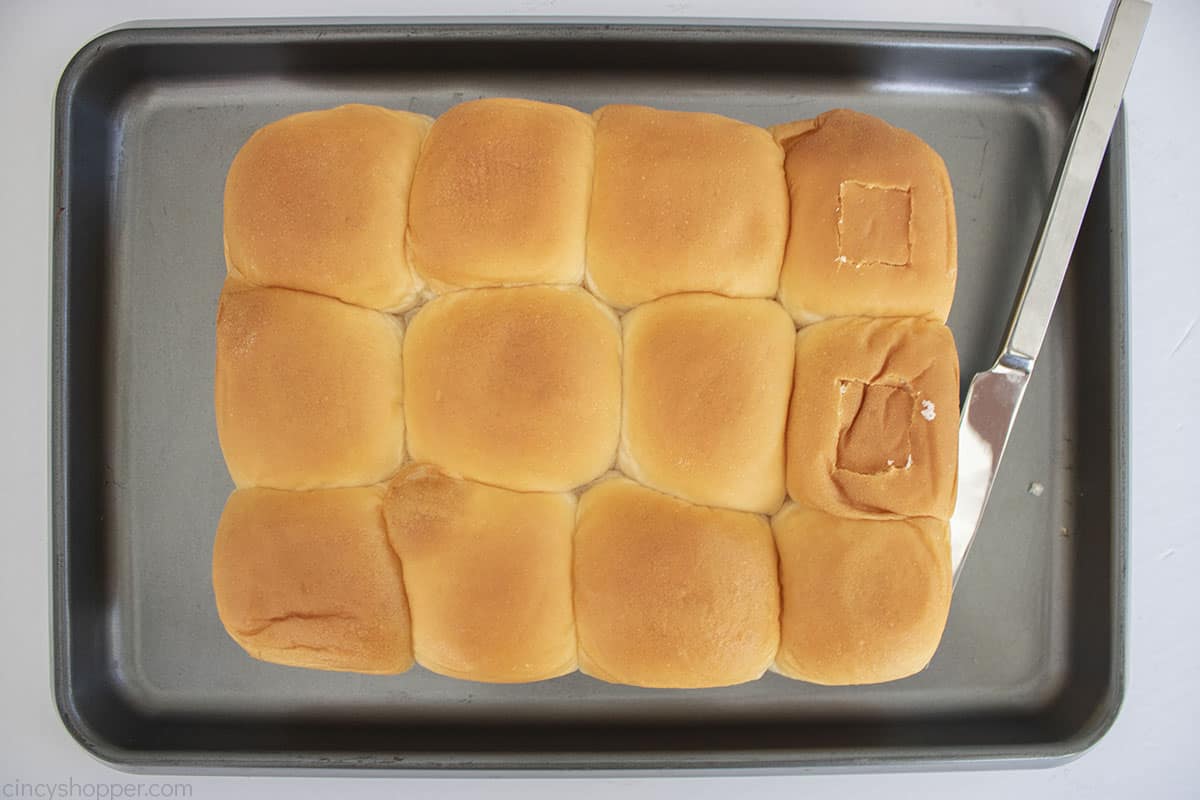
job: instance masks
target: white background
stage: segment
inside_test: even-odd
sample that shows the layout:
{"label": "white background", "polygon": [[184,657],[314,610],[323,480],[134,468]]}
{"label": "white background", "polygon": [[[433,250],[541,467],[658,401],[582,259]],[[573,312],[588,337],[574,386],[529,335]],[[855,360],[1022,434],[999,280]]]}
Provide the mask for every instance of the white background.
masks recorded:
{"label": "white background", "polygon": [[[424,780],[279,778],[189,778],[193,797],[383,797],[387,796],[620,797],[965,797],[1194,797],[1200,795],[1200,640],[1197,479],[1200,445],[1200,262],[1200,142],[1200,0],[1158,0],[1127,96],[1130,148],[1132,359],[1132,592],[1128,688],[1122,713],[1109,735],[1080,760],[1057,770],[723,779]],[[49,243],[52,99],[58,77],[72,54],[100,31],[132,19],[213,17],[580,14],[817,19],[1050,27],[1092,45],[1098,36],[1107,0],[912,0],[736,0],[453,0],[449,3],[357,0],[163,0],[84,1],[0,0],[0,377],[0,671],[0,798],[13,797],[17,782],[144,782],[98,764],[71,739],[55,714],[50,687],[47,460]]]}

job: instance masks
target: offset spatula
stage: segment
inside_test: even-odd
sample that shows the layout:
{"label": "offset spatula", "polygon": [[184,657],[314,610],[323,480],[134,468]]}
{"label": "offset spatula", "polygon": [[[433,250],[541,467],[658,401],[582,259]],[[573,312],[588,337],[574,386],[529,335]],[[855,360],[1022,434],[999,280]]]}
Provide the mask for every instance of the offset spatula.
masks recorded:
{"label": "offset spatula", "polygon": [[957,505],[950,522],[952,562],[955,581],[975,536],[1020,403],[1042,345],[1067,267],[1150,13],[1150,4],[1141,0],[1114,0],[1108,11],[1090,81],[1063,160],[998,360],[990,370],[974,375],[963,404],[959,443],[959,471]]}

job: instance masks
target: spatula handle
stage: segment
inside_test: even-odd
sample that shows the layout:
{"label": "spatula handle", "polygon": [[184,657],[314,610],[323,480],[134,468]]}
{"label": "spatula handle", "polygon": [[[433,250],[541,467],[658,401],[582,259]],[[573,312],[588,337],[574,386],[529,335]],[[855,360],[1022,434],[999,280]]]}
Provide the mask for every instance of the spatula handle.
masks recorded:
{"label": "spatula handle", "polygon": [[1066,155],[1056,176],[1050,201],[1031,255],[1024,283],[1017,301],[999,360],[1004,366],[1029,373],[1041,348],[1076,240],[1108,143],[1124,92],[1150,13],[1150,3],[1139,0],[1114,0],[1109,10],[1084,100],[1074,125]]}

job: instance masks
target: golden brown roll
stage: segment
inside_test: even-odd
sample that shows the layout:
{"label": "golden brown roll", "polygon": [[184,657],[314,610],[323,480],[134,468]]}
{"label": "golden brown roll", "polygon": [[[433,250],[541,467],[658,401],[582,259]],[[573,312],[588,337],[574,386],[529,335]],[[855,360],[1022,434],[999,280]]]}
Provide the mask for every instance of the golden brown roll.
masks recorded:
{"label": "golden brown roll", "polygon": [[771,129],[785,151],[785,168],[791,203],[791,223],[780,281],[780,302],[803,325],[823,318],[847,316],[919,316],[945,322],[953,299],[957,269],[956,223],[951,184],[942,158],[917,136],[871,116],[843,109],[827,112],[814,119],[785,124]]}
{"label": "golden brown roll", "polygon": [[938,323],[920,319],[879,319],[847,318],[822,322],[803,329],[797,335],[795,373],[787,435],[787,489],[793,501],[845,517],[882,519],[924,515],[948,520],[954,506],[957,481],[958,405],[958,359],[950,329]]}
{"label": "golden brown roll", "polygon": [[850,318],[829,320],[801,329],[796,338],[796,371],[787,426],[787,491],[797,503],[846,517],[885,519],[904,517],[950,518],[958,479],[959,361],[948,326],[922,319],[876,319]]}
{"label": "golden brown roll", "polygon": [[567,491],[598,477],[614,463],[620,427],[620,335],[618,318],[583,290],[575,287],[532,286],[466,290],[445,295],[425,305],[412,320],[405,340],[404,375],[409,452],[414,460],[431,462],[463,477],[520,491]]}
{"label": "golden brown roll", "polygon": [[849,520],[792,504],[771,521],[778,549],[782,596],[781,641],[774,669],[789,677],[826,685],[868,684],[894,680],[916,674],[928,664],[938,646],[949,612],[952,577],[947,523],[927,518],[899,520]]}
{"label": "golden brown roll", "polygon": [[376,309],[399,311],[414,304],[420,287],[407,261],[404,232],[408,216],[408,195],[421,143],[432,121],[427,116],[364,105],[346,105],[334,109],[296,114],[265,126],[252,135],[236,156],[227,175],[224,200],[224,228],[226,255],[230,270],[253,284],[306,290]]}
{"label": "golden brown roll", "polygon": [[623,422],[619,464],[623,472],[647,485],[697,503],[768,513],[777,511],[784,498],[784,436],[793,371],[795,330],[789,315],[773,300],[728,298],[710,294],[679,294],[644,304],[627,313],[623,320]]}
{"label": "golden brown roll", "polygon": [[704,291],[739,297],[774,297],[788,224],[788,203],[780,148],[766,130],[715,114],[667,111],[631,105],[610,105],[595,111],[596,129],[595,176],[587,240],[587,282],[592,291],[615,307],[628,307],[673,293]]}
{"label": "golden brown roll", "polygon": [[694,688],[731,685],[759,678],[774,660],[779,638],[779,590],[775,549],[767,522],[759,515],[693,505],[619,477],[598,484],[583,495],[578,511],[574,560],[575,606],[580,668],[584,673],[609,682],[651,687]]}
{"label": "golden brown roll", "polygon": [[412,187],[408,235],[409,254],[416,269],[436,291],[459,287],[502,286],[535,283],[579,283],[583,274],[584,244],[593,167],[593,126],[590,116],[564,106],[517,99],[484,99],[457,104],[435,121],[423,146]]}
{"label": "golden brown roll", "polygon": [[226,281],[218,307],[216,338],[215,412],[220,444],[234,483],[241,488],[257,486],[294,490],[371,484],[390,476],[402,461],[404,445],[400,325],[394,317],[313,294],[282,289],[251,288],[233,278]]}
{"label": "golden brown roll", "polygon": [[254,489],[237,490],[230,496],[218,527],[213,554],[213,585],[219,616],[230,636],[253,657],[274,663],[319,669],[384,674],[403,672],[413,664],[409,618],[399,562],[387,543],[382,511],[383,488],[377,486],[301,492]]}
{"label": "golden brown roll", "polygon": [[390,483],[384,507],[390,541],[401,559],[413,622],[413,644],[416,661],[433,672],[465,680],[501,683],[538,681],[564,675],[576,668],[576,642],[572,602],[571,559],[576,500],[571,494],[520,493],[453,478],[429,464],[408,464]]}

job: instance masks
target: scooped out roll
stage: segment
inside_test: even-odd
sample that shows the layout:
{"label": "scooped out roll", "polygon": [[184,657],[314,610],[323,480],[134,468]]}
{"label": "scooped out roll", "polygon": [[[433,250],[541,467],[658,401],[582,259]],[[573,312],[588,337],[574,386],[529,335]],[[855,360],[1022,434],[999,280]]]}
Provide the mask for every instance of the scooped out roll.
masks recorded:
{"label": "scooped out roll", "polygon": [[780,279],[779,299],[798,323],[805,324],[832,317],[857,316],[884,317],[914,316],[945,322],[952,304],[957,274],[956,220],[950,179],[942,158],[919,137],[870,115],[839,108],[812,119],[784,124],[771,129],[785,152],[784,165],[790,200],[790,226]]}
{"label": "scooped out roll", "polygon": [[879,519],[924,516],[947,520],[953,510],[957,485],[958,407],[958,360],[953,338],[946,326],[926,320],[845,318],[822,322],[801,329],[796,338],[795,371],[786,442],[787,488],[792,499],[806,506],[845,517]]}

